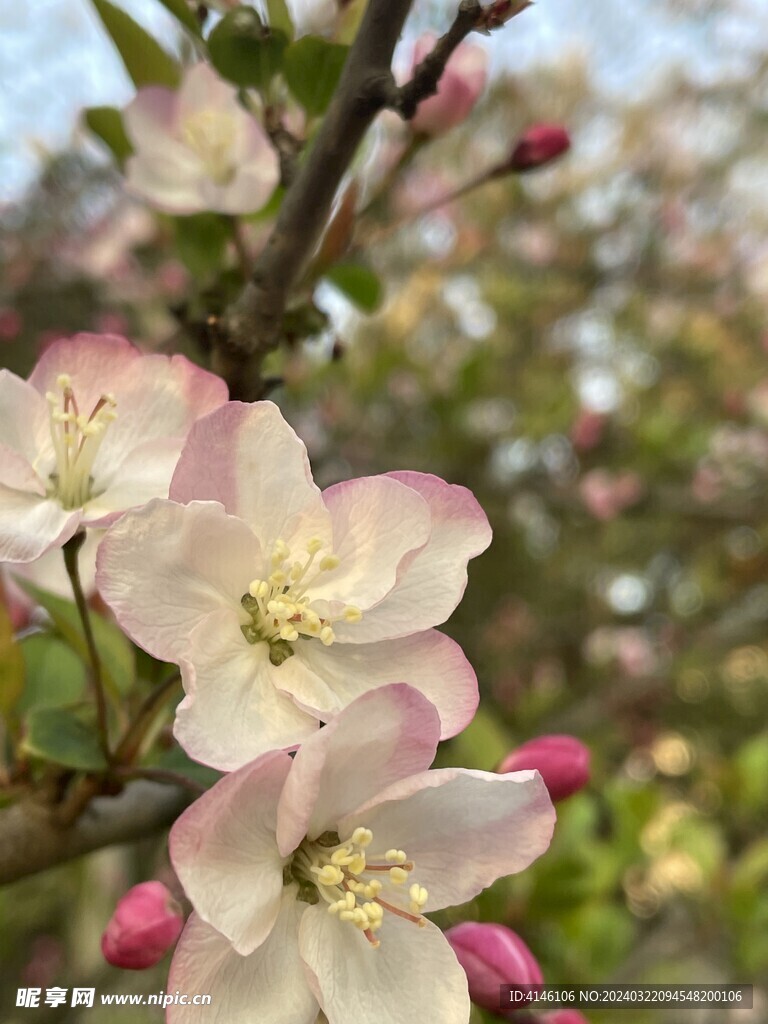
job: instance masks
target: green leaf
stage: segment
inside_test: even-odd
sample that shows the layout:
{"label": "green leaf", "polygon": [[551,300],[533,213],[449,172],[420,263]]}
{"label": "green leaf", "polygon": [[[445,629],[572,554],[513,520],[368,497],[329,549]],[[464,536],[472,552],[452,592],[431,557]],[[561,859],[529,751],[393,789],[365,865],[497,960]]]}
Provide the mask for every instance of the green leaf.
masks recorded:
{"label": "green leaf", "polygon": [[33,709],[28,715],[26,721],[26,734],[22,746],[28,754],[72,768],[85,771],[103,771],[107,766],[100,748],[95,725],[87,709],[80,707],[49,707]]}
{"label": "green leaf", "polygon": [[375,273],[366,266],[356,263],[339,263],[325,273],[325,277],[330,281],[341,291],[361,310],[369,313],[375,311],[381,303],[383,292],[381,282]]}
{"label": "green leaf", "polygon": [[[91,611],[90,616],[96,644],[102,663],[102,672],[105,684],[115,695],[125,694],[132,688],[135,678],[135,660],[132,646],[123,633],[114,625]],[[80,657],[87,664],[89,660],[86,642],[78,612],[74,603],[40,589],[28,582],[19,580],[20,584],[27,593],[48,612],[58,633]]]}
{"label": "green leaf", "polygon": [[20,646],[15,642],[10,616],[0,593],[0,715],[9,716],[13,711],[23,692],[24,686],[24,660]]}
{"label": "green leaf", "polygon": [[86,109],[84,117],[86,124],[91,131],[102,140],[111,151],[120,165],[133,153],[133,147],[125,131],[121,112],[113,107],[104,106]]}
{"label": "green leaf", "polygon": [[285,0],[266,0],[268,23],[271,28],[279,30],[285,34],[287,39],[293,39],[294,28]]}
{"label": "green leaf", "polygon": [[208,38],[208,47],[211,60],[217,71],[227,80],[239,86],[266,89],[274,75],[280,70],[284,52],[288,44],[288,38],[284,32],[271,29],[264,25],[254,9],[246,7],[239,7],[226,15],[215,27]]}
{"label": "green leaf", "polygon": [[26,685],[19,706],[20,712],[26,713],[34,708],[69,705],[83,698],[86,684],[86,671],[82,660],[63,640],[50,633],[39,633],[24,638],[20,644],[25,665]]}
{"label": "green leaf", "polygon": [[230,237],[230,228],[225,217],[211,213],[203,213],[190,216],[174,218],[176,237],[176,247],[178,255],[195,277],[203,277],[216,273],[222,265],[224,250]]}
{"label": "green leaf", "polygon": [[200,24],[185,0],[158,0],[183,26],[197,36],[201,37],[201,29]]}
{"label": "green leaf", "polygon": [[114,43],[133,82],[137,88],[153,84],[176,88],[180,78],[180,70],[178,65],[152,37],[124,11],[107,0],[92,0],[94,7],[106,30]]}
{"label": "green leaf", "polygon": [[324,113],[336,89],[350,47],[326,41],[316,36],[306,36],[290,45],[285,52],[283,72],[292,93],[309,115],[316,116]]}

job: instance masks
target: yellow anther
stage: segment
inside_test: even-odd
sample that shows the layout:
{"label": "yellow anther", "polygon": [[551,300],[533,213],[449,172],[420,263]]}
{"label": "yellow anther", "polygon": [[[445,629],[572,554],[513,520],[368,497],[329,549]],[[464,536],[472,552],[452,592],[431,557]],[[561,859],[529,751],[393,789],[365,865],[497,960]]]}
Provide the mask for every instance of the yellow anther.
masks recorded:
{"label": "yellow anther", "polygon": [[66,389],[71,388],[71,378],[67,373],[62,373],[57,376],[56,383],[58,387],[62,389]]}
{"label": "yellow anther", "polygon": [[385,860],[390,863],[394,863],[403,864],[408,859],[406,854],[403,850],[391,849],[385,852]]}
{"label": "yellow anther", "polygon": [[331,646],[335,639],[335,634],[333,630],[330,626],[324,626],[320,632],[320,637],[321,643],[325,646]]}
{"label": "yellow anther", "polygon": [[331,856],[331,862],[336,865],[341,866],[349,865],[353,861],[354,857],[351,851],[351,847],[343,847],[333,852]]}
{"label": "yellow anther", "polygon": [[320,571],[330,571],[338,567],[340,560],[337,555],[326,555],[320,560],[319,567]]}
{"label": "yellow anther", "polygon": [[280,638],[290,642],[297,640],[299,635],[295,627],[290,624],[285,624],[280,629]]}
{"label": "yellow anther", "polygon": [[361,621],[362,617],[362,611],[356,606],[349,605],[344,608],[343,615],[346,622],[353,624]]}
{"label": "yellow anther", "polygon": [[383,887],[382,882],[377,879],[373,879],[365,885],[365,895],[369,898],[373,898],[379,894]]}
{"label": "yellow anther", "polygon": [[362,827],[357,827],[352,834],[351,841],[354,844],[364,848],[371,844],[373,838],[373,832],[369,829]]}
{"label": "yellow anther", "polygon": [[328,886],[340,885],[344,878],[344,873],[338,866],[327,864],[321,868],[313,867],[313,871],[317,876],[320,884]]}
{"label": "yellow anther", "polygon": [[359,874],[366,870],[366,858],[364,854],[358,854],[349,861],[349,869],[352,874]]}
{"label": "yellow anther", "polygon": [[407,871],[397,865],[389,869],[389,876],[392,882],[397,885],[403,884],[407,881],[409,876]]}
{"label": "yellow anther", "polygon": [[356,904],[355,897],[353,892],[346,892],[344,898],[344,904],[345,908],[350,910],[354,909]]}
{"label": "yellow anther", "polygon": [[303,575],[304,569],[300,562],[294,562],[291,568],[290,574],[291,578],[294,582],[300,578]]}
{"label": "yellow anther", "polygon": [[286,582],[287,578],[284,572],[277,570],[271,574],[269,578],[269,582],[274,586],[284,586]]}
{"label": "yellow anther", "polygon": [[342,910],[339,915],[341,921],[354,921],[355,917],[354,911],[350,910]]}
{"label": "yellow anther", "polygon": [[306,550],[308,554],[313,555],[317,554],[323,546],[323,542],[320,538],[314,537],[309,540],[306,546]]}

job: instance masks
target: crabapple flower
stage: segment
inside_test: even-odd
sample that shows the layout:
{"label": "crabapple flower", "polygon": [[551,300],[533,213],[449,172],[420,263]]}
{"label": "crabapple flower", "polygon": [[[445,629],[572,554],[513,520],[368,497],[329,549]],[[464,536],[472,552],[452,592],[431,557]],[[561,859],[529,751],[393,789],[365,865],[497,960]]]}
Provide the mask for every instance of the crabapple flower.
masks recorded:
{"label": "crabapple flower", "polygon": [[[488,55],[483,47],[468,43],[463,43],[458,46],[449,59],[438,84],[437,92],[420,103],[410,123],[415,134],[433,137],[443,134],[464,121],[473,109],[486,84],[487,76]],[[438,37],[429,33],[422,36],[415,44],[412,66],[412,72],[434,48]]]}
{"label": "crabapple flower", "polygon": [[186,697],[177,710],[175,736],[193,758],[225,771],[237,768],[270,749],[296,746],[359,694],[388,683],[412,680],[439,709],[444,737],[454,735],[469,723],[477,706],[476,676],[456,643],[432,628],[446,619],[457,606],[467,582],[467,561],[485,549],[491,538],[487,519],[470,492],[427,474],[402,472],[347,481],[320,491],[312,481],[306,450],[273,403],[231,403],[201,420],[191,432],[173,478],[168,501],[155,501],[116,524],[99,547],[97,579],[99,590],[128,634],[155,657],[180,664]]}
{"label": "crabapple flower", "polygon": [[445,937],[422,913],[466,902],[499,877],[522,870],[548,848],[556,815],[541,779],[535,771],[500,775],[464,769],[428,770],[441,735],[437,710],[414,688],[397,683],[362,695],[302,745],[295,757],[273,750],[219,781],[178,819],[171,832],[170,847],[174,868],[195,910],[178,944],[170,972],[169,989],[211,992],[212,1004],[204,1010],[180,1006],[169,1008],[168,1024],[251,1024],[255,1004],[263,1024],[314,1024],[319,1006],[331,1024],[401,1024],[412,1021],[468,1024],[469,1008],[466,977]]}
{"label": "crabapple flower", "polygon": [[584,787],[590,780],[590,751],[584,744],[573,736],[552,734],[530,740],[508,754],[501,763],[498,770],[502,773],[527,769],[537,769],[542,776],[553,801],[565,799]]}
{"label": "crabapple flower", "polygon": [[227,401],[226,385],[218,378],[194,366],[182,356],[144,355],[123,338],[107,335],[80,334],[71,339],[58,339],[44,351],[27,381],[4,369],[0,376],[0,562],[31,562],[51,548],[62,546],[82,526],[105,526],[128,508],[167,494],[169,483],[187,432],[195,419]]}
{"label": "crabapple flower", "polygon": [[189,214],[210,210],[228,214],[242,214],[257,211],[267,202],[279,180],[278,158],[266,134],[258,122],[238,102],[236,89],[225,82],[206,64],[199,63],[187,71],[177,92],[157,85],[141,89],[124,111],[125,128],[135,151],[126,164],[127,184],[133,191],[159,209],[172,214]]}
{"label": "crabapple flower", "polygon": [[540,123],[531,126],[518,138],[510,155],[508,165],[509,169],[518,172],[525,172],[548,164],[567,151],[571,145],[570,135],[562,125],[556,124]]}
{"label": "crabapple flower", "polygon": [[163,958],[179,937],[184,924],[184,919],[180,909],[164,884],[158,881],[150,881],[133,886],[118,902],[114,912],[102,936],[101,947],[104,957],[110,964],[124,969],[141,970],[155,965]]}
{"label": "crabapple flower", "polygon": [[500,1016],[505,1015],[510,1011],[502,1012],[500,1008],[500,989],[501,985],[538,986],[543,984],[543,977],[540,966],[527,946],[515,932],[501,924],[468,921],[455,926],[446,931],[445,935],[467,975],[470,998],[474,1003]]}

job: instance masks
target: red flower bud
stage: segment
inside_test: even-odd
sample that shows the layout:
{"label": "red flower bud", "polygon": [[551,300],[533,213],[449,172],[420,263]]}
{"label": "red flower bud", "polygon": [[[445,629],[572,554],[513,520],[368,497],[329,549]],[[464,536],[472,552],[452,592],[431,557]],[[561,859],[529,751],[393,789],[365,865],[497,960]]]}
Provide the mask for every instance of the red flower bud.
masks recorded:
{"label": "red flower bud", "polygon": [[448,929],[445,934],[467,976],[470,999],[479,1006],[500,1015],[500,986],[505,984],[539,986],[543,984],[543,976],[538,963],[527,946],[517,934],[503,925],[490,923],[465,922]]}
{"label": "red flower bud", "polygon": [[157,964],[177,940],[184,924],[183,915],[165,885],[157,881],[151,881],[134,886],[118,902],[114,912],[102,936],[101,947],[105,959],[113,965],[124,969],[141,970]]}
{"label": "red flower bud", "polygon": [[516,142],[506,166],[510,171],[523,172],[548,164],[570,148],[571,142],[567,131],[562,125],[542,123],[529,127]]}
{"label": "red flower bud", "polygon": [[590,750],[576,738],[566,735],[548,735],[531,740],[508,754],[497,769],[499,773],[536,769],[540,772],[553,801],[561,800],[573,794],[586,785],[590,777]]}

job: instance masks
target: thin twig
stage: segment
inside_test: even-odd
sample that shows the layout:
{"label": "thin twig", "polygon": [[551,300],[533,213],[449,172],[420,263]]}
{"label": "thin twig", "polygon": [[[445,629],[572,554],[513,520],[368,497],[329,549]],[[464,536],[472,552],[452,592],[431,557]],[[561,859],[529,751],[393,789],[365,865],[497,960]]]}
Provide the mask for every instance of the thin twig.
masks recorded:
{"label": "thin twig", "polygon": [[147,767],[135,767],[116,768],[116,774],[127,779],[144,779],[166,785],[172,785],[185,788],[198,797],[207,791],[207,787],[189,777],[171,770]]}
{"label": "thin twig", "polygon": [[142,703],[133,719],[129,724],[115,751],[114,760],[118,765],[129,765],[137,755],[140,749],[142,741],[154,722],[158,711],[169,697],[180,680],[179,672],[174,672],[171,676],[160,683],[150,692]]}
{"label": "thin twig", "polygon": [[106,761],[111,764],[112,757],[109,742],[108,711],[100,658],[95,641],[88,606],[82,586],[79,570],[79,553],[86,536],[84,531],[80,531],[64,544],[63,549],[65,567],[71,583],[76,605],[83,629],[91,667],[91,678],[96,704],[99,742]]}

